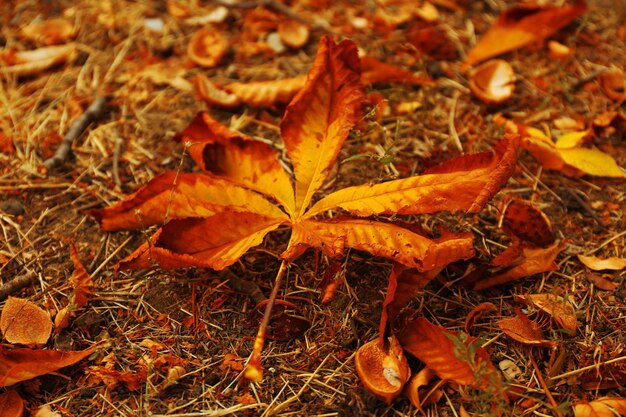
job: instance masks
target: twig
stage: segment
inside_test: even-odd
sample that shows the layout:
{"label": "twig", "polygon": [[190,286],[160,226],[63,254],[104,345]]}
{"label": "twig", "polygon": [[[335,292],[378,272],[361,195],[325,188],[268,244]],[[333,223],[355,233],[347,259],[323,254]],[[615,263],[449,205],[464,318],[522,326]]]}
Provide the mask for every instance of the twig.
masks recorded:
{"label": "twig", "polygon": [[563,417],[563,415],[560,411],[556,402],[554,398],[549,390],[549,388],[546,383],[531,352],[530,355],[531,362],[536,372],[537,379],[538,379],[541,386],[545,393],[548,400],[553,407],[553,411],[557,417]]}
{"label": "twig", "polygon": [[73,141],[80,136],[90,123],[96,120],[102,116],[106,109],[106,98],[101,96],[97,98],[89,107],[70,127],[66,134],[63,138],[61,143],[52,157],[44,161],[43,165],[48,171],[58,167],[64,162],[70,153]]}
{"label": "twig", "polygon": [[122,184],[119,175],[119,162],[121,154],[122,148],[122,138],[116,134],[114,151],[113,156],[112,174],[114,182],[120,188]]}
{"label": "twig", "polygon": [[449,118],[448,123],[449,127],[450,135],[453,139],[455,144],[461,153],[463,153],[462,145],[454,123],[457,103],[459,98],[459,92],[455,91],[453,94],[453,98],[452,107],[449,114]]}
{"label": "twig", "polygon": [[602,229],[606,229],[606,227],[602,220],[596,212],[580,197],[576,191],[569,187],[563,187],[566,192],[580,205],[580,207],[584,209],[594,220]]}
{"label": "twig", "polygon": [[34,273],[26,273],[28,274],[17,276],[15,277],[0,287],[0,301],[4,300],[10,295],[26,287],[32,283],[38,276]]}

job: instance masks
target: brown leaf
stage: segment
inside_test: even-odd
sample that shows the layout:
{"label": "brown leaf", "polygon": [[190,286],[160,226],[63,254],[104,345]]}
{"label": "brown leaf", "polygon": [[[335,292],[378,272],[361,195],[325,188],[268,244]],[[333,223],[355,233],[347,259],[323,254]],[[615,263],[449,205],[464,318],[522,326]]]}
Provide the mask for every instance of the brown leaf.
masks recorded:
{"label": "brown leaf", "polygon": [[360,64],[355,43],[345,41],[335,45],[330,37],[322,37],[316,57],[308,76],[306,85],[296,96],[288,106],[281,123],[281,133],[289,156],[293,164],[296,181],[295,217],[302,215],[307,208],[315,191],[319,189],[326,178],[350,130],[358,118],[363,97],[360,84]]}
{"label": "brown leaf", "polygon": [[9,386],[21,381],[27,380],[56,371],[61,368],[72,365],[93,353],[97,345],[95,345],[90,348],[82,351],[71,352],[52,350],[35,350],[26,348],[9,350],[4,349],[0,349],[0,387]]}
{"label": "brown leaf", "polygon": [[402,349],[396,338],[392,336],[383,344],[378,338],[367,343],[359,348],[356,353],[355,360],[355,367],[361,381],[366,389],[388,404],[389,404],[400,394],[410,375],[410,370]]}
{"label": "brown leaf", "polygon": [[516,317],[501,320],[497,322],[498,326],[511,338],[519,342],[527,345],[547,347],[553,347],[557,345],[557,342],[548,340],[545,339],[543,333],[540,328],[536,323],[529,320],[527,316],[520,312]]}
{"label": "brown leaf", "polygon": [[575,310],[571,303],[560,296],[553,294],[531,294],[516,296],[538,309],[543,311],[551,316],[559,326],[570,334],[576,333],[577,327],[577,319]]}
{"label": "brown leaf", "polygon": [[10,390],[0,394],[0,416],[5,417],[22,417],[24,410],[24,402],[18,393],[14,390]]}
{"label": "brown leaf", "polygon": [[195,92],[210,106],[216,106],[230,109],[238,106],[241,104],[241,100],[236,96],[218,87],[205,75],[199,72],[194,79]]}
{"label": "brown leaf", "polygon": [[73,43],[63,45],[43,47],[35,50],[14,52],[12,51],[0,51],[0,64],[4,62],[7,65],[0,65],[0,73],[9,74],[20,76],[35,74],[50,68],[61,63],[73,60],[76,52],[76,45]]}
{"label": "brown leaf", "polygon": [[503,228],[507,233],[515,236],[524,241],[529,242],[537,246],[545,247],[551,245],[555,239],[552,230],[552,225],[549,219],[543,212],[528,201],[519,198],[515,198],[507,204],[503,220]]}
{"label": "brown leaf", "polygon": [[597,275],[597,274],[587,272],[585,275],[586,278],[598,288],[602,290],[608,291],[612,291],[616,290],[620,285],[616,282],[606,278],[607,277]]}
{"label": "brown leaf", "polygon": [[464,329],[467,334],[474,325],[479,318],[483,315],[489,312],[496,311],[498,310],[494,304],[490,302],[484,302],[479,304],[470,311],[467,316],[465,322]]}
{"label": "brown leaf", "polygon": [[584,1],[578,1],[574,6],[544,7],[524,4],[513,7],[504,11],[495,23],[481,38],[468,54],[463,64],[466,68],[485,59],[513,50],[534,42],[542,41],[558,31],[587,10]]}
{"label": "brown leaf", "polygon": [[200,29],[193,35],[188,44],[187,53],[188,57],[195,63],[206,68],[212,68],[218,65],[227,50],[229,45],[227,40],[222,33],[218,30],[205,27]]}
{"label": "brown leaf", "polygon": [[[419,318],[407,324],[398,337],[404,349],[425,363],[427,367],[432,369],[441,379],[453,381],[461,385],[470,385],[484,388],[493,376],[494,381],[500,380],[486,350],[480,346],[476,350],[475,357],[471,358],[473,364],[455,355],[455,346],[448,334],[457,338],[456,334],[433,324],[424,318]],[[486,364],[487,371],[477,381],[475,370],[482,363]],[[469,336],[465,342],[466,346],[475,342],[475,338]]]}
{"label": "brown leaf", "polygon": [[598,81],[606,95],[613,100],[618,101],[626,101],[626,73],[620,70],[613,70],[601,73],[598,77]]}
{"label": "brown leaf", "polygon": [[33,303],[27,300],[9,296],[3,308],[0,318],[0,327],[5,339],[10,343],[28,345],[44,345],[49,339],[52,329],[52,322],[48,313]]}
{"label": "brown leaf", "polygon": [[380,83],[400,83],[412,85],[433,85],[434,83],[432,79],[426,76],[419,76],[410,71],[388,64],[382,62],[373,57],[365,56],[361,58],[361,65],[362,71],[361,78],[361,82],[365,85]]}
{"label": "brown leaf", "polygon": [[626,416],[626,399],[617,397],[602,397],[590,402],[585,402],[573,405],[575,417],[614,417],[617,415],[622,416]]}
{"label": "brown leaf", "polygon": [[288,104],[304,86],[307,80],[307,76],[298,76],[291,78],[287,78],[279,80],[244,82],[231,83],[224,87],[224,90],[238,98],[240,102],[254,106],[258,106],[273,107],[280,104]]}
{"label": "brown leaf", "polygon": [[28,39],[46,46],[62,44],[66,42],[74,36],[74,32],[73,25],[63,18],[53,18],[30,24],[21,29],[23,35]]}
{"label": "brown leaf", "polygon": [[477,282],[474,287],[475,290],[480,290],[512,281],[531,276],[535,274],[556,270],[557,266],[555,262],[556,257],[564,248],[563,244],[558,241],[546,248],[523,247],[521,256],[517,259],[509,266],[502,270],[494,270],[492,274]]}
{"label": "brown leaf", "polygon": [[587,256],[578,254],[577,256],[580,261],[586,266],[591,269],[596,271],[605,270],[621,270],[626,268],[626,258],[611,257],[605,259],[601,259],[595,256]]}

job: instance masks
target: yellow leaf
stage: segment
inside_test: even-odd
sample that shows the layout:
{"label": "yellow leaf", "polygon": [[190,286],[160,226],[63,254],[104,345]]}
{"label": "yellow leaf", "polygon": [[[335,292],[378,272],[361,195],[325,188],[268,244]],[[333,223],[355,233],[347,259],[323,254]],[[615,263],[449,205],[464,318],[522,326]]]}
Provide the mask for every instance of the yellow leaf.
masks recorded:
{"label": "yellow leaf", "polygon": [[603,397],[587,403],[577,404],[573,406],[575,417],[616,417],[616,415],[622,416],[626,416],[626,399],[615,397]]}
{"label": "yellow leaf", "polygon": [[380,214],[416,214],[449,211],[469,210],[473,212],[481,209],[485,202],[495,194],[509,177],[514,169],[517,151],[517,136],[508,135],[497,145],[495,153],[488,152],[463,156],[447,162],[421,175],[373,185],[363,185],[345,188],[326,196],[311,207],[304,216],[308,218],[328,210],[339,207],[353,214],[364,217]]}
{"label": "yellow leaf", "polygon": [[349,219],[324,221],[304,220],[293,225],[292,237],[288,249],[280,256],[291,261],[301,254],[309,247],[320,248],[330,256],[340,256],[346,247],[366,251],[378,256],[389,258],[408,266],[414,267],[420,270],[429,270],[446,265],[454,260],[471,258],[474,254],[471,234],[460,234],[441,242],[437,242],[406,229],[390,223],[385,223],[368,220]]}
{"label": "yellow leaf", "polygon": [[595,148],[590,149],[586,148],[575,148],[571,149],[558,149],[559,153],[563,159],[567,164],[580,170],[589,175],[607,177],[617,177],[626,178],[626,171],[617,165],[616,161],[610,155],[606,154]]}
{"label": "yellow leaf", "polygon": [[146,243],[141,246],[132,254],[120,262],[117,266],[126,269],[134,269],[149,268],[156,264],[163,268],[169,269],[194,266],[207,267],[220,270],[232,264],[250,248],[260,244],[266,234],[280,226],[284,220],[249,212],[225,211],[207,218],[193,218],[173,220],[165,225],[154,234],[150,243]]}
{"label": "yellow leaf", "polygon": [[335,45],[331,38],[325,36],[320,43],[317,55],[308,76],[307,83],[288,106],[281,124],[281,133],[289,156],[293,164],[296,181],[296,218],[304,213],[315,191],[319,189],[332,167],[345,140],[357,118],[363,95],[360,85],[360,65],[356,45],[348,40]]}
{"label": "yellow leaf", "polygon": [[162,224],[169,220],[193,217],[208,217],[225,210],[246,211],[257,213],[271,217],[287,219],[286,214],[257,193],[234,184],[228,180],[195,174],[168,172],[155,178],[126,199],[113,206],[99,210],[94,210],[90,212],[100,223],[102,229],[106,231],[112,231],[147,227],[153,225]]}
{"label": "yellow leaf", "polygon": [[555,144],[556,148],[563,149],[569,149],[578,147],[584,143],[584,139],[590,136],[593,132],[591,129],[583,131],[577,132],[571,132],[564,135],[558,138]]}
{"label": "yellow leaf", "polygon": [[189,146],[188,150],[195,162],[205,171],[216,176],[228,178],[236,184],[259,192],[274,198],[291,214],[294,210],[294,192],[290,177],[277,160],[276,153],[270,146],[262,142],[254,140],[229,129],[215,120],[207,113],[201,111],[185,129],[175,137],[182,139],[183,143]]}

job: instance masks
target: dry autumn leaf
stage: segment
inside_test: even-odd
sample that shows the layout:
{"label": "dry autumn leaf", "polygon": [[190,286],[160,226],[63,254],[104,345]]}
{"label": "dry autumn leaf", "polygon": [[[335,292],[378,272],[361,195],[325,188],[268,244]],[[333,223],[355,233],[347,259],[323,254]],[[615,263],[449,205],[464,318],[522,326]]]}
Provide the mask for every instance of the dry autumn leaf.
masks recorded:
{"label": "dry autumn leaf", "polygon": [[291,19],[287,19],[281,21],[278,25],[278,33],[282,43],[290,48],[297,49],[303,47],[308,42],[310,35],[310,31],[309,27],[301,22]]}
{"label": "dry autumn leaf", "polygon": [[567,25],[577,17],[586,11],[587,7],[583,0],[578,0],[575,5],[546,7],[538,6],[533,4],[519,5],[506,10],[502,13],[493,26],[483,35],[479,41],[469,52],[463,64],[466,69],[476,63],[535,42],[543,41],[556,32]]}
{"label": "dry autumn leaf", "polygon": [[550,315],[559,326],[561,328],[570,334],[574,334],[577,329],[577,319],[575,309],[569,301],[560,296],[553,294],[531,294],[518,296],[516,297],[540,310]]}
{"label": "dry autumn leaf", "polygon": [[202,28],[193,35],[188,44],[187,53],[188,57],[195,63],[206,68],[212,68],[218,65],[222,58],[225,54],[229,46],[228,41],[221,32],[215,29],[206,28]]}
{"label": "dry autumn leaf", "polygon": [[[432,369],[441,379],[455,382],[461,385],[468,385],[483,388],[492,382],[498,384],[499,376],[496,372],[486,350],[479,346],[475,346],[476,339],[470,336],[462,342],[460,337],[454,333],[433,324],[424,318],[419,318],[408,323],[398,336],[403,348],[424,363],[427,367]],[[458,352],[459,345],[454,343],[452,338],[458,339],[459,343],[462,343],[466,352]],[[476,368],[485,365],[485,371],[480,376],[477,380]],[[462,353],[467,353],[470,358]]]}
{"label": "dry autumn leaf", "polygon": [[601,259],[595,256],[587,256],[579,254],[577,256],[580,261],[586,266],[591,269],[596,271],[607,270],[621,270],[626,268],[626,258],[611,257],[605,259]]}
{"label": "dry autumn leaf", "polygon": [[470,75],[469,88],[476,97],[487,104],[499,104],[503,103],[512,97],[515,85],[515,75],[512,67],[508,62],[499,59],[495,59],[486,62],[474,69]]}
{"label": "dry autumn leaf", "polygon": [[5,339],[10,343],[28,345],[44,345],[49,339],[52,329],[52,322],[48,313],[33,303],[27,300],[14,297],[9,297],[5,303],[0,318],[0,328]]}
{"label": "dry autumn leaf", "polygon": [[90,355],[98,345],[95,345],[87,350],[70,352],[53,350],[37,350],[25,348],[9,350],[4,349],[0,349],[0,387],[10,386],[18,382],[27,380],[56,371],[61,368],[72,365]]}
{"label": "dry autumn leaf", "polygon": [[429,76],[419,76],[410,71],[382,62],[373,57],[363,56],[361,60],[362,69],[361,82],[365,85],[381,83],[402,83],[412,85],[433,85],[434,81]]}
{"label": "dry autumn leaf", "polygon": [[73,37],[74,33],[73,24],[62,18],[54,18],[30,24],[21,29],[24,37],[32,41],[34,41],[46,46],[62,44],[66,42]]}
{"label": "dry autumn leaf", "polygon": [[10,390],[1,394],[0,395],[0,416],[5,417],[22,417],[24,410],[24,402],[18,393],[14,390]]}
{"label": "dry autumn leaf", "polygon": [[517,237],[522,240],[544,248],[554,243],[555,239],[552,230],[552,225],[545,213],[526,200],[518,198],[513,198],[506,206],[503,218],[503,228],[506,233]]}
{"label": "dry autumn leaf", "polygon": [[431,387],[430,381],[437,375],[432,369],[425,367],[412,377],[411,380],[405,389],[405,394],[409,399],[413,406],[421,410],[423,406],[438,402],[443,395],[443,390],[436,387],[438,386]]}
{"label": "dry autumn leaf", "polygon": [[[432,240],[394,223],[348,217],[312,218],[340,208],[358,217],[379,215],[432,213],[443,210],[477,212],[506,182],[514,170],[519,136],[509,132],[496,146],[494,151],[460,157],[415,177],[404,178],[379,184],[351,187],[326,195],[309,208],[316,192],[324,183],[350,130],[358,119],[363,99],[359,81],[359,61],[355,45],[347,40],[337,45],[328,37],[323,37],[306,83],[287,108],[281,124],[281,134],[294,171],[295,186],[276,158],[274,150],[268,145],[231,131],[206,115],[199,115],[180,136],[197,164],[205,170],[205,174],[166,173],[156,178],[123,201],[111,207],[91,212],[105,231],[142,228],[153,225],[161,226],[151,240],[119,263],[118,267],[133,269],[149,268],[156,264],[165,268],[200,266],[220,270],[236,262],[248,249],[261,243],[266,234],[282,226],[290,227],[292,232],[277,279],[279,283],[288,264],[310,247],[321,249],[330,256],[340,256],[346,248],[368,251],[375,255],[389,258],[420,270],[430,270],[473,255],[472,238],[467,234],[452,235],[441,241]],[[247,375],[252,379],[260,380],[259,350],[263,343],[257,340],[249,368],[258,370]],[[265,340],[264,327],[258,338]],[[220,232],[207,234],[206,229]]]}
{"label": "dry autumn leaf", "polygon": [[626,399],[615,397],[602,397],[590,402],[586,402],[573,405],[573,408],[575,417],[607,417],[626,416]]}
{"label": "dry autumn leaf", "polygon": [[557,256],[565,247],[558,241],[546,248],[539,248],[526,245],[522,245],[520,255],[509,264],[493,270],[474,285],[474,290],[480,290],[540,273],[556,270],[557,266],[554,262]]}
{"label": "dry autumn leaf", "polygon": [[358,349],[355,358],[355,368],[360,378],[366,389],[374,394],[379,398],[389,404],[400,394],[410,375],[410,370],[402,349],[396,338],[392,336],[384,343],[377,339],[370,341]]}
{"label": "dry autumn leaf", "polygon": [[92,294],[94,284],[92,279],[80,261],[75,245],[70,245],[70,254],[74,267],[74,272],[70,280],[70,285],[74,289],[69,299],[69,304],[58,312],[55,318],[55,331],[57,334],[68,325],[71,317],[79,309],[83,307],[87,304],[89,298]]}
{"label": "dry autumn leaf", "polygon": [[595,148],[586,148],[579,146],[581,140],[587,132],[570,133],[562,140],[557,140],[557,145],[542,132],[533,128],[527,128],[528,135],[522,139],[522,147],[532,154],[545,168],[563,171],[567,176],[575,176],[586,175],[609,177],[626,177],[626,171],[617,164],[613,157]]}
{"label": "dry autumn leaf", "polygon": [[25,51],[0,51],[0,73],[15,75],[20,76],[35,74],[50,68],[58,64],[72,60],[76,51],[76,46],[73,42],[64,45],[43,47],[35,50]]}
{"label": "dry autumn leaf", "polygon": [[530,320],[527,316],[522,313],[518,313],[516,317],[509,318],[498,321],[497,323],[503,332],[513,339],[523,344],[532,346],[553,347],[557,345],[557,341],[546,340],[538,324]]}

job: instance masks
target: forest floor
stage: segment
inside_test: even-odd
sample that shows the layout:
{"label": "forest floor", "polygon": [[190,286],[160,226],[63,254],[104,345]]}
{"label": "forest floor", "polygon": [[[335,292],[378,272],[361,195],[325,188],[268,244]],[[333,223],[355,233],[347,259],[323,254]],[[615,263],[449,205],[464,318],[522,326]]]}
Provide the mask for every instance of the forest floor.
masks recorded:
{"label": "forest floor", "polygon": [[[0,47],[32,50],[38,43],[25,39],[21,28],[36,20],[61,16],[74,24],[77,50],[73,61],[24,77],[0,74],[0,227],[0,286],[26,275],[28,284],[6,295],[30,299],[54,315],[67,304],[73,267],[69,248],[72,243],[97,286],[86,307],[77,313],[68,327],[53,336],[45,348],[77,351],[105,341],[97,354],[61,371],[13,386],[33,413],[46,403],[59,416],[198,416],[202,415],[387,416],[458,416],[461,405],[472,415],[480,415],[489,399],[476,390],[445,388],[442,400],[419,411],[402,396],[388,406],[362,387],[353,365],[356,349],[377,336],[391,262],[362,252],[348,251],[342,261],[344,280],[331,301],[322,305],[319,285],[328,260],[310,250],[293,263],[278,296],[296,306],[302,328],[278,329],[264,349],[265,379],[251,384],[242,377],[242,365],[251,352],[260,317],[253,299],[230,281],[256,286],[268,296],[287,240],[287,232],[274,233],[224,273],[206,269],[121,271],[116,275],[114,265],[148,239],[152,230],[104,233],[86,210],[112,205],[166,170],[192,171],[197,169],[172,137],[208,106],[196,94],[191,80],[200,72],[216,82],[280,79],[307,73],[322,34],[351,38],[364,52],[384,62],[434,78],[433,85],[411,86],[383,82],[367,88],[367,93],[379,92],[390,104],[391,111],[380,120],[365,119],[340,152],[340,168],[332,173],[333,187],[381,181],[417,173],[460,154],[454,139],[458,135],[464,154],[488,149],[497,141],[500,128],[491,121],[495,114],[547,131],[559,131],[566,117],[571,125],[589,126],[595,117],[610,110],[623,111],[623,102],[607,98],[594,77],[607,68],[626,66],[624,9],[589,4],[589,11],[552,37],[574,50],[565,61],[551,59],[543,42],[504,55],[518,76],[513,97],[501,106],[484,105],[469,92],[467,74],[460,69],[463,57],[511,1],[469,1],[459,11],[436,5],[440,17],[433,23],[406,22],[384,28],[370,21],[376,2],[293,1],[286,10],[271,2],[245,2],[270,5],[256,8],[218,6],[210,1],[185,9],[184,2],[88,0],[54,2],[5,1],[1,20]],[[516,196],[531,201],[551,220],[556,237],[567,245],[557,258],[558,269],[476,292],[454,282],[473,260],[450,266],[411,303],[424,317],[453,331],[462,330],[468,313],[482,302],[491,301],[499,310],[480,319],[471,332],[484,341],[494,365],[507,358],[522,370],[510,383],[522,393],[501,410],[502,415],[573,415],[570,403],[606,396],[623,396],[626,382],[625,297],[624,271],[592,272],[575,257],[584,253],[604,257],[626,257],[626,189],[624,179],[585,176],[573,177],[546,168],[522,149],[514,176],[479,215],[446,214],[413,216],[409,219],[431,230],[438,224],[474,233],[478,261],[491,259],[511,242],[500,226],[503,203]],[[551,293],[567,297],[576,308],[578,332],[568,337],[553,329],[545,334],[558,342],[555,348],[525,346],[504,335],[496,323],[520,307],[513,295]],[[249,135],[279,143],[279,123],[284,107],[264,108],[243,105],[231,110],[210,109],[211,116]],[[193,66],[187,55],[187,42],[203,24],[229,37],[231,50],[214,69]],[[301,48],[275,53],[262,42],[288,12],[312,22],[311,39]],[[72,145],[72,154],[57,168],[45,170],[42,163],[53,155],[70,126],[99,96],[107,97],[106,110]],[[626,166],[625,128],[623,122],[597,141],[596,146],[612,155],[620,166]],[[412,31],[429,26],[439,27],[448,39],[427,55],[409,42]],[[222,7],[228,13],[222,22],[208,23],[199,19]],[[601,290],[592,282],[596,274],[616,284],[612,290]],[[169,382],[167,372],[177,365],[185,369],[181,377]],[[396,111],[398,103],[413,103],[413,111]],[[549,394],[539,378],[548,378]]]}

